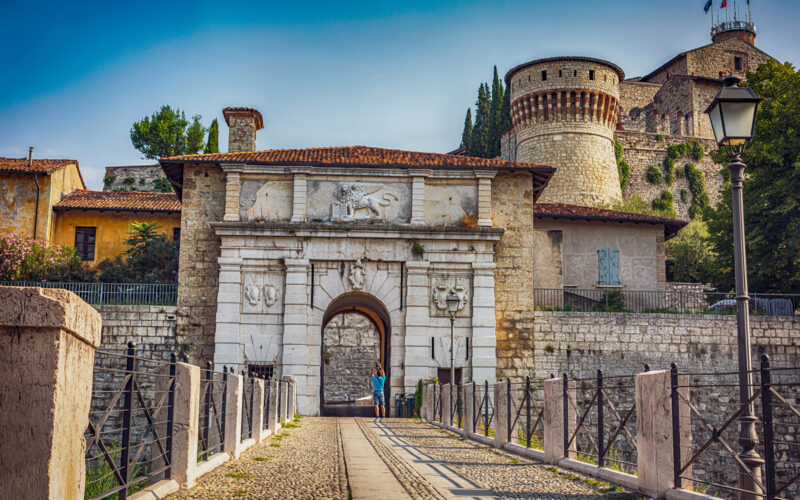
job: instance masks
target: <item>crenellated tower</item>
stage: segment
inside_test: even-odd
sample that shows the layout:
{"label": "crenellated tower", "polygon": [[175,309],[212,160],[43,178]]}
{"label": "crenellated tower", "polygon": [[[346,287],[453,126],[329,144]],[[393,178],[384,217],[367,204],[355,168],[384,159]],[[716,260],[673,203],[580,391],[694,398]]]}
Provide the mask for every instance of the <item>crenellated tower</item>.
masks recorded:
{"label": "crenellated tower", "polygon": [[619,117],[619,82],[624,79],[624,73],[619,67],[607,61],[583,57],[557,57],[531,61],[511,69],[505,76],[506,83],[511,92],[511,114],[515,139],[514,160],[518,161],[551,165],[558,169],[538,201],[595,206],[608,204],[622,198],[614,151],[614,133]]}

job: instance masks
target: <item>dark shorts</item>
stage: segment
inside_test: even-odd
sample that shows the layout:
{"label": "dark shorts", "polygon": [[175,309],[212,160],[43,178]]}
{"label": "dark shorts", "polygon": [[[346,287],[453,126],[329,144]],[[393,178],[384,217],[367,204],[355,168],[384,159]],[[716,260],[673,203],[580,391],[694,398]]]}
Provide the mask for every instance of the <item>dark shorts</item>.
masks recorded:
{"label": "dark shorts", "polygon": [[374,405],[377,406],[385,406],[385,401],[384,392],[382,391],[374,391],[373,393]]}

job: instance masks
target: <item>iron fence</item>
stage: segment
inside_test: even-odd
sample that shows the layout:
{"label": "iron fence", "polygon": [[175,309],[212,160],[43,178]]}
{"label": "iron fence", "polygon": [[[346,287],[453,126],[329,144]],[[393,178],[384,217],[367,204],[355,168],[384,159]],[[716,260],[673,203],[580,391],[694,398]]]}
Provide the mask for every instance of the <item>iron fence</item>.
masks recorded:
{"label": "iron fence", "polygon": [[92,391],[93,408],[90,412],[88,427],[84,435],[86,442],[86,498],[99,499],[113,496],[125,500],[129,495],[163,478],[169,478],[171,474],[171,458],[176,355],[172,355],[169,362],[141,358],[136,355],[136,344],[130,341],[125,354],[102,351],[95,351],[95,380]]}
{"label": "iron fence", "polygon": [[[264,376],[264,383],[263,414],[263,430],[269,429],[270,417],[270,406],[271,398],[275,396],[272,394],[271,385],[272,378]],[[270,429],[273,431],[275,429]]]}
{"label": "iron fence", "polygon": [[[669,290],[647,291],[595,289],[550,289],[536,288],[534,292],[534,305],[537,309],[551,311],[654,313],[736,315],[735,292],[726,293],[707,291]],[[750,315],[771,316],[787,316],[800,315],[800,294],[780,294],[750,293]]]}
{"label": "iron fence", "polygon": [[242,404],[241,427],[241,442],[252,437],[253,437],[253,410],[255,387],[255,379],[247,376],[247,371],[243,369],[242,372]]}
{"label": "iron fence", "polygon": [[488,384],[488,381],[484,381],[483,387],[476,383],[473,386],[473,428],[476,433],[482,434],[486,437],[493,436],[492,426],[494,415],[494,398],[493,385]]}
{"label": "iron fence", "polygon": [[528,376],[524,382],[513,383],[507,380],[507,400],[513,403],[509,405],[511,418],[508,418],[508,434],[512,443],[516,439],[517,444],[531,448],[544,450],[544,435],[543,418],[544,412],[542,380],[532,382]]}
{"label": "iron fence", "polygon": [[[746,403],[740,404],[738,397],[738,372],[704,373],[681,373],[674,363],[671,368],[672,390],[674,480],[677,487],[689,487],[717,496],[735,495],[745,491],[740,487],[739,478],[744,477],[753,482],[760,498],[771,500],[788,500],[800,497],[800,392],[800,367],[776,368],[771,366],[768,355],[762,353],[760,368],[751,371],[751,375],[755,381],[752,385],[753,396]],[[755,449],[764,460],[759,477],[755,477],[739,456],[740,433],[739,428],[740,417],[745,414],[751,404],[755,412],[755,442]],[[680,431],[680,423],[691,419],[691,438],[686,442]]]}
{"label": "iron fence", "polygon": [[73,292],[88,303],[98,305],[177,305],[177,283],[167,284],[139,283],[91,283],[69,282],[42,282],[20,281],[0,281],[0,286],[35,287],[65,289]]}
{"label": "iron fence", "polygon": [[433,419],[441,424],[443,420],[442,415],[442,386],[438,384],[433,384]]}
{"label": "iron fence", "polygon": [[227,372],[214,372],[213,365],[209,360],[206,369],[201,369],[200,410],[200,424],[198,428],[198,461],[204,461],[216,453],[222,452],[224,444],[225,432],[227,386]]}

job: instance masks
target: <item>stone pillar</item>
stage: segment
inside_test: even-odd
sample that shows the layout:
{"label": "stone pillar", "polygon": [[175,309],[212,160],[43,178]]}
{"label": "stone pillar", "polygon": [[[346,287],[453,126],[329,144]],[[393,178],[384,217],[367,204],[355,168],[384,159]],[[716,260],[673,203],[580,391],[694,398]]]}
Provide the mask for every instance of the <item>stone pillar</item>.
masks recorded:
{"label": "stone pillar", "polygon": [[307,200],[307,174],[311,171],[308,169],[292,169],[293,180],[292,216],[290,222],[306,222]]}
{"label": "stone pillar", "polygon": [[405,325],[405,356],[404,387],[414,387],[420,379],[436,376],[435,363],[431,357],[431,338],[429,334],[428,327],[430,321],[429,312],[430,296],[428,270],[430,265],[429,261],[408,261],[405,266],[407,271]]}
{"label": "stone pillar", "polygon": [[[674,487],[672,414],[671,391],[671,372],[666,370],[638,373],[635,377],[635,389],[637,444],[637,478],[639,492],[658,498],[664,498],[666,491]],[[688,461],[691,456],[691,420],[690,409],[684,401],[680,399],[679,414],[680,443],[682,462]],[[678,375],[678,384],[682,387],[677,390],[689,400],[688,375]],[[683,485],[684,489],[691,489],[691,482]],[[691,476],[691,467],[684,473]]]}
{"label": "stone pillar", "polygon": [[297,401],[300,414],[310,415],[312,409],[308,407],[309,391],[315,389],[308,386],[308,342],[307,327],[310,311],[308,301],[308,273],[309,261],[305,259],[285,259],[286,276],[284,300],[283,333],[283,353],[282,357],[283,375],[290,375],[295,376],[298,383],[297,392]]}
{"label": "stone pillar", "polygon": [[277,432],[278,416],[278,380],[270,379],[267,382],[269,386],[268,417],[268,428],[273,434]]}
{"label": "stone pillar", "polygon": [[172,477],[184,488],[192,488],[195,484],[198,445],[199,415],[200,409],[200,381],[201,375],[199,366],[176,362],[173,417],[172,460]]}
{"label": "stone pillar", "polygon": [[425,421],[429,422],[433,420],[433,397],[434,399],[433,390],[434,384],[430,383],[423,386],[423,405],[421,418]]}
{"label": "stone pillar", "polygon": [[478,218],[477,225],[480,227],[492,227],[492,188],[492,179],[496,176],[496,171],[476,171],[475,174],[478,180]]}
{"label": "stone pillar", "polygon": [[281,384],[280,397],[280,411],[278,416],[280,425],[284,424],[289,420],[287,419],[288,411],[288,400],[289,391],[288,384],[286,380],[280,380],[279,383]]}
{"label": "stone pillar", "polygon": [[495,287],[494,272],[497,264],[491,262],[476,262],[472,264],[473,270],[472,329],[471,353],[469,353],[472,367],[472,379],[478,381],[488,380],[490,384],[495,382],[497,362],[496,354],[495,317]]}
{"label": "stone pillar", "polygon": [[408,174],[412,176],[412,187],[411,216],[410,223],[414,225],[425,225],[425,199],[426,179],[430,174],[430,170],[410,170]]}
{"label": "stone pillar", "polygon": [[226,395],[225,436],[223,447],[223,451],[228,453],[232,459],[237,459],[241,451],[241,425],[243,406],[242,407],[243,389],[243,377],[235,373],[227,373]]}
{"label": "stone pillar", "polygon": [[[241,188],[240,179],[240,171],[231,171],[226,166],[226,189],[225,212],[223,219],[226,222],[236,222],[240,220],[239,208]],[[238,169],[240,170],[242,166],[238,166]]]}
{"label": "stone pillar", "polygon": [[218,257],[219,269],[219,287],[217,301],[215,339],[214,364],[220,366],[229,366],[236,371],[240,371],[240,348],[239,330],[240,320],[242,276],[241,269],[242,261],[241,257]]}
{"label": "stone pillar", "polygon": [[93,379],[94,353],[101,340],[101,315],[76,295],[65,290],[36,288],[0,287],[0,406],[0,489],[4,498],[79,500],[84,498],[85,478],[85,444],[84,433],[88,425]]}
{"label": "stone pillar", "polygon": [[451,413],[450,411],[451,405],[451,384],[445,384],[441,385],[442,397],[441,395],[442,415],[442,424],[446,426],[452,426],[452,421],[450,417]]}
{"label": "stone pillar", "polygon": [[508,442],[514,442],[517,433],[518,423],[513,426],[509,435],[508,423],[509,413],[508,405],[511,405],[510,417],[513,422],[516,415],[516,407],[512,391],[512,401],[508,400],[508,381],[502,381],[494,384],[494,419],[493,417],[495,439],[494,437],[495,447],[501,448]]}
{"label": "stone pillar", "polygon": [[[564,448],[564,390],[562,378],[546,380],[543,384],[544,390],[543,414],[544,462],[555,464],[563,458],[567,458]],[[572,402],[568,406],[568,430],[571,435],[577,427],[577,412],[575,411],[576,385],[575,381],[569,381],[567,393]],[[574,441],[570,446],[569,451],[576,451],[576,444]]]}
{"label": "stone pillar", "polygon": [[467,437],[474,432],[473,394],[474,382],[472,382],[462,385],[463,422],[463,435]]}
{"label": "stone pillar", "polygon": [[292,421],[295,413],[297,409],[297,382],[295,376],[286,376],[282,378],[287,382],[287,413],[286,418],[287,422]]}
{"label": "stone pillar", "polygon": [[253,427],[252,432],[252,436],[256,443],[260,443],[265,438],[264,425],[265,421],[264,410],[265,384],[265,380],[256,378],[255,380],[253,398],[253,418],[252,423]]}

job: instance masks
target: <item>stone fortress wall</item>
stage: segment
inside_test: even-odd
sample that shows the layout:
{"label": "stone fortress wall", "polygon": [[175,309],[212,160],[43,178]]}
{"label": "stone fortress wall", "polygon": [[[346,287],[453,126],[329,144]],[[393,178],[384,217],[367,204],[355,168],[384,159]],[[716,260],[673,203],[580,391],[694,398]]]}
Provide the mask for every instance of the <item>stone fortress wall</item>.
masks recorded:
{"label": "stone fortress wall", "polygon": [[169,185],[164,173],[159,164],[153,165],[123,166],[110,166],[105,168],[104,186],[103,191],[110,191],[121,190],[128,191],[144,191],[151,192],[160,191],[161,185]]}

